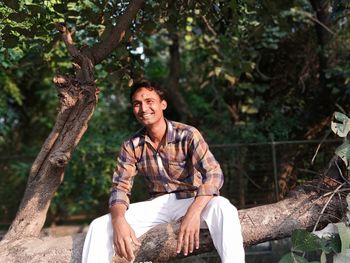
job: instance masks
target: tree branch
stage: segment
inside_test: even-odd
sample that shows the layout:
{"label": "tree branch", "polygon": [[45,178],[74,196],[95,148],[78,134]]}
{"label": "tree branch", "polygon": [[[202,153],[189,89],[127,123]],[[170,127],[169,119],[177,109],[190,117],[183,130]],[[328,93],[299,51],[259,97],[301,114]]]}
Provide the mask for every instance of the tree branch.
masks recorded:
{"label": "tree branch", "polygon": [[130,2],[130,3],[124,14],[118,19],[118,24],[112,28],[110,33],[105,40],[101,41],[85,51],[83,52],[90,58],[94,65],[98,64],[110,55],[115,48],[119,45],[131,23],[135,18],[137,13],[142,6],[145,0],[134,0]]}

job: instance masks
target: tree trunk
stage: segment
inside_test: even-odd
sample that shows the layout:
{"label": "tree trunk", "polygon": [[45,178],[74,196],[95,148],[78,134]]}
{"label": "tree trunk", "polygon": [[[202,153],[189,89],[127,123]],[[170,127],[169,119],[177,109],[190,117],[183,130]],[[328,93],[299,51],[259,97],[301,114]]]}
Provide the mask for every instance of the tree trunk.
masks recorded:
{"label": "tree trunk", "polygon": [[168,93],[168,97],[169,107],[172,112],[175,113],[175,119],[184,122],[191,122],[193,118],[192,113],[191,113],[184,97],[180,91],[181,62],[180,55],[180,48],[179,41],[178,24],[179,14],[176,10],[177,10],[176,1],[172,0],[168,2],[169,4],[169,11],[170,9],[169,21],[167,24],[167,29],[171,43],[169,47],[169,72],[168,76],[166,80],[166,86]]}
{"label": "tree trunk", "polygon": [[[181,65],[180,58],[179,41],[179,37],[177,33],[170,33],[170,39],[172,40],[172,44],[169,47],[169,52],[170,56],[169,67],[170,70],[166,85],[169,94],[168,99],[171,109],[177,114],[177,119],[181,121],[186,122],[190,121],[193,117],[183,96],[180,91],[180,82],[179,84],[180,79]],[[176,28],[173,29],[176,30]]]}
{"label": "tree trunk", "polygon": [[320,83],[319,84],[321,89],[326,88],[326,82],[325,71],[328,67],[329,63],[329,59],[327,55],[327,47],[332,35],[331,35],[330,31],[331,25],[330,21],[331,7],[331,0],[309,0],[315,12],[318,23],[315,23],[315,28],[317,36],[319,47],[319,79]]}
{"label": "tree trunk", "polygon": [[[338,169],[332,160],[332,164],[324,176],[291,192],[287,198],[277,203],[246,209],[239,211],[245,248],[265,241],[278,239],[290,236],[293,230],[299,228],[311,230],[317,223],[319,228],[330,222],[339,222],[344,215],[346,208],[345,194],[348,190],[344,191],[345,183],[341,183]],[[79,235],[57,238],[34,239],[30,238],[12,242],[2,241],[0,248],[0,258],[6,262],[22,263],[27,262],[80,262],[83,242],[83,233]],[[135,253],[137,262],[143,261],[164,262],[183,256],[176,254],[176,238],[180,224],[178,222],[173,224],[163,224],[152,229],[140,238],[142,245]],[[195,251],[192,255],[212,251],[213,247],[210,236],[207,230],[202,230],[200,236],[200,249]],[[115,259],[115,262],[127,262],[120,259]]]}
{"label": "tree trunk", "polygon": [[[54,82],[58,90],[61,105],[54,128],[42,147],[42,148],[32,166],[23,198],[16,216],[4,239],[15,239],[33,236],[38,236],[45,222],[46,216],[52,197],[63,180],[64,174],[64,170],[69,161],[76,146],[87,129],[87,125],[92,115],[95,108],[97,99],[96,92],[96,87],[91,76],[85,76],[85,79],[79,78],[84,74],[80,74],[83,68],[77,70],[77,77],[59,75],[54,78]],[[86,61],[86,65],[91,64],[91,61]]]}
{"label": "tree trunk", "polygon": [[94,46],[85,50],[81,51],[76,48],[74,44],[70,33],[63,23],[56,26],[60,32],[74,63],[75,75],[58,75],[54,77],[54,82],[58,91],[60,102],[60,108],[54,128],[42,147],[42,148],[32,166],[28,180],[25,192],[16,216],[11,225],[9,230],[4,238],[6,240],[13,240],[28,237],[38,237],[45,222],[47,211],[54,194],[63,180],[65,168],[71,158],[73,152],[87,128],[90,119],[94,111],[97,101],[98,88],[96,87],[93,72],[93,67],[107,57],[118,45],[124,37],[125,32],[143,4],[143,0],[135,0],[130,2],[129,6],[123,15],[118,19],[118,25],[114,27],[108,37]]}

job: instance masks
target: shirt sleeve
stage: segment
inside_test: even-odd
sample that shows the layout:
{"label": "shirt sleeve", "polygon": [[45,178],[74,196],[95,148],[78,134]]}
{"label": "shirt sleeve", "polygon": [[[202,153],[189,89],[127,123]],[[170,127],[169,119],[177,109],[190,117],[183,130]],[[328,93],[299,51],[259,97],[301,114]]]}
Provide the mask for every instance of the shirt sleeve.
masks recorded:
{"label": "shirt sleeve", "polygon": [[198,130],[194,130],[192,140],[190,144],[190,149],[192,161],[195,169],[201,174],[202,178],[202,184],[198,187],[197,196],[208,196],[219,195],[219,191],[223,184],[224,180],[223,173],[219,164],[212,153],[211,153],[207,144],[202,136]]}
{"label": "shirt sleeve", "polygon": [[131,141],[127,141],[123,143],[123,144],[120,152],[118,156],[115,170],[113,174],[111,192],[109,200],[109,208],[118,203],[125,204],[128,209],[130,202],[129,197],[131,193],[131,189],[133,184],[133,180],[136,173],[136,159],[134,150]]}

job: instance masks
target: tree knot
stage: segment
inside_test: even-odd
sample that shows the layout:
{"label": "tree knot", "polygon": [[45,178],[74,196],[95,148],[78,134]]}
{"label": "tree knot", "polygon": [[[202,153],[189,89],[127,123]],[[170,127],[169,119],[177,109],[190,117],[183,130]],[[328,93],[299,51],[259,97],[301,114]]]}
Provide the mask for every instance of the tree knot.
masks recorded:
{"label": "tree knot", "polygon": [[50,156],[49,161],[51,164],[57,167],[63,167],[67,165],[69,160],[70,160],[70,153],[60,152],[55,152]]}

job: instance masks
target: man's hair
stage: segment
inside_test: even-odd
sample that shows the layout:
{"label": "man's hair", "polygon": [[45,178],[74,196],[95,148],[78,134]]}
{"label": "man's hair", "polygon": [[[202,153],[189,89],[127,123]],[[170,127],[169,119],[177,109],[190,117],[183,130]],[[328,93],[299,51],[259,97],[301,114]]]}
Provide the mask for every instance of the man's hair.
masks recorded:
{"label": "man's hair", "polygon": [[130,98],[130,102],[132,102],[133,95],[140,89],[142,88],[146,88],[146,89],[155,91],[159,96],[161,100],[166,100],[166,92],[158,83],[152,82],[145,80],[142,81],[134,83],[131,87],[130,95],[129,100]]}

